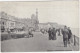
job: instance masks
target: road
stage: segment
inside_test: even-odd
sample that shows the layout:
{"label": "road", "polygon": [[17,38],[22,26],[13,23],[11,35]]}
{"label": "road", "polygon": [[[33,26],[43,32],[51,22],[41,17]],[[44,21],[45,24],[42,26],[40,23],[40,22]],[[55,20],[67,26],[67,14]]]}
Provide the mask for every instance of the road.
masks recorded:
{"label": "road", "polygon": [[[42,34],[41,32],[34,32],[34,37],[31,37],[31,38],[19,38],[19,39],[10,39],[10,40],[6,40],[1,42],[1,50],[2,52],[33,52],[33,51],[35,52],[35,51],[72,51],[72,50],[78,50],[78,48],[77,48],[78,46],[75,46],[75,47],[72,44],[68,44],[68,47],[64,47],[64,45],[63,45],[63,41],[62,41],[63,39],[62,39],[62,36],[59,36],[57,35],[57,39],[56,40],[48,40],[48,34]],[[75,48],[75,49],[74,49]]]}

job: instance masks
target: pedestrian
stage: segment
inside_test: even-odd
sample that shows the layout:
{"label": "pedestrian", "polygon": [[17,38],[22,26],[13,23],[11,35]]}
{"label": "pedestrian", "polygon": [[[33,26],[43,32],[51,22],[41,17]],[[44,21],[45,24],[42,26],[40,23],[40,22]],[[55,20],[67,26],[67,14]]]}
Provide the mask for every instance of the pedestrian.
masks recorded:
{"label": "pedestrian", "polygon": [[68,40],[67,42],[68,38],[68,30],[66,26],[64,26],[64,28],[62,32],[63,36],[64,47],[67,47],[67,44]]}
{"label": "pedestrian", "polygon": [[33,34],[31,28],[29,31],[29,37],[33,37]]}
{"label": "pedestrian", "polygon": [[72,33],[70,27],[68,27],[68,33],[69,31],[68,36],[68,44],[70,44],[70,40],[72,36]]}
{"label": "pedestrian", "polygon": [[52,40],[56,40],[56,31],[54,27],[52,30]]}
{"label": "pedestrian", "polygon": [[49,39],[50,41],[51,39],[51,29],[50,27],[48,31]]}

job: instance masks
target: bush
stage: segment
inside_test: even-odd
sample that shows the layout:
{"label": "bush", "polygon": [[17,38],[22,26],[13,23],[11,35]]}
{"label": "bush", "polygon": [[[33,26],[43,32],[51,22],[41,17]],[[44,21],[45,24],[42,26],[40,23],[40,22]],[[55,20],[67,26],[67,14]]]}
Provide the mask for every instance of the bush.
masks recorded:
{"label": "bush", "polygon": [[27,34],[1,34],[1,41],[11,39],[23,38],[26,36],[28,38],[29,35]]}
{"label": "bush", "polygon": [[11,39],[11,36],[8,34],[1,34],[1,41]]}

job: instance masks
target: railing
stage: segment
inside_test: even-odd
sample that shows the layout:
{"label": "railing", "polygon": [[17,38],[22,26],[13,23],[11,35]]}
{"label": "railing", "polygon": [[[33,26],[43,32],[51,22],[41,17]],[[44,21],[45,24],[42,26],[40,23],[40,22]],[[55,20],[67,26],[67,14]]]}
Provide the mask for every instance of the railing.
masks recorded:
{"label": "railing", "polygon": [[74,35],[72,35],[73,41],[74,46],[79,45],[79,37],[78,37]]}

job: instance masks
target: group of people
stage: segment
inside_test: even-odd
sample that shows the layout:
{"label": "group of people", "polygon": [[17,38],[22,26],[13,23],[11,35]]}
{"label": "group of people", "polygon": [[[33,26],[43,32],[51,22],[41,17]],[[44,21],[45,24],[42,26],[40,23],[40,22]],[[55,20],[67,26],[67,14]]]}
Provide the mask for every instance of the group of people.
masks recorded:
{"label": "group of people", "polygon": [[64,26],[64,29],[62,30],[63,40],[64,43],[64,47],[67,47],[67,43],[70,44],[70,40],[72,36],[72,31],[71,33],[70,27]]}
{"label": "group of people", "polygon": [[70,40],[72,36],[72,33],[69,27],[65,26],[63,27],[65,28],[61,29],[49,28],[48,32],[49,36],[49,40],[56,40],[56,33],[58,32],[59,37],[61,34],[59,33],[62,33],[63,37],[64,48],[65,47],[67,47],[67,44],[70,44]]}
{"label": "group of people", "polygon": [[56,40],[56,29],[54,28],[49,28],[48,32],[49,36],[49,40]]}

